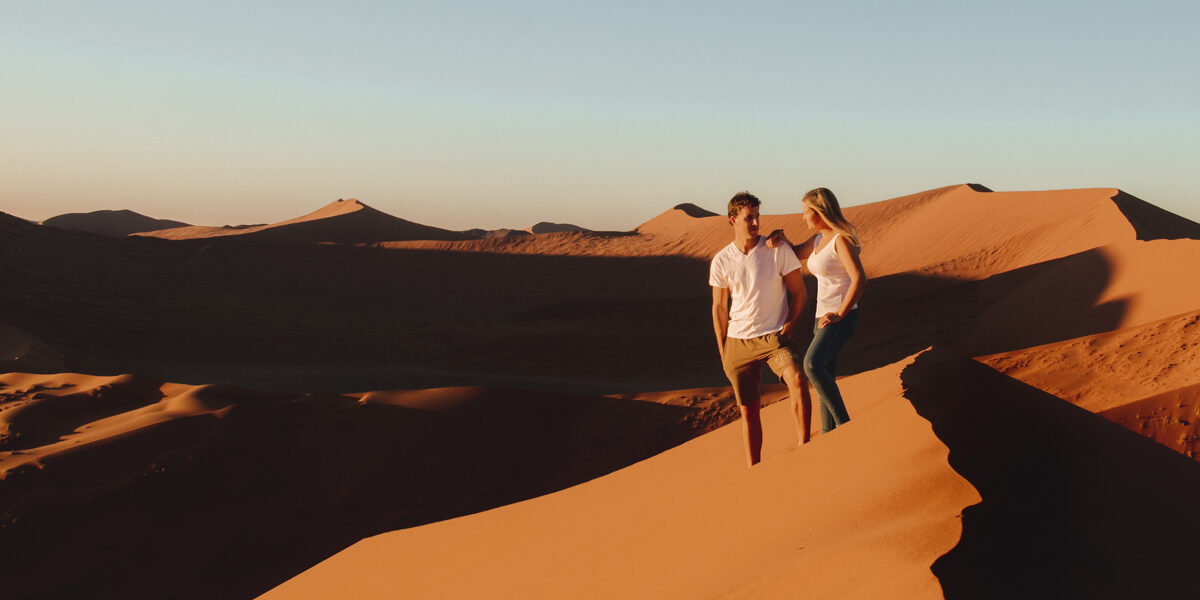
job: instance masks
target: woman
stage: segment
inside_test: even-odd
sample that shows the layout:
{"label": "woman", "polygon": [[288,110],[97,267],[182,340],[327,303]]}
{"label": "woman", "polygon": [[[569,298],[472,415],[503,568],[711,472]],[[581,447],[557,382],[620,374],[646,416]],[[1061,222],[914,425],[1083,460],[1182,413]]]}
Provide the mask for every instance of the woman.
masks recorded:
{"label": "woman", "polygon": [[[793,247],[797,256],[817,278],[817,294],[814,336],[805,356],[804,369],[817,392],[823,432],[828,432],[850,420],[835,379],[838,354],[856,331],[859,316],[857,304],[865,289],[866,277],[859,257],[860,245],[855,227],[844,218],[835,195],[827,188],[816,188],[803,196],[805,223],[817,233],[802,244]],[[771,234],[770,247],[787,241],[781,230]]]}

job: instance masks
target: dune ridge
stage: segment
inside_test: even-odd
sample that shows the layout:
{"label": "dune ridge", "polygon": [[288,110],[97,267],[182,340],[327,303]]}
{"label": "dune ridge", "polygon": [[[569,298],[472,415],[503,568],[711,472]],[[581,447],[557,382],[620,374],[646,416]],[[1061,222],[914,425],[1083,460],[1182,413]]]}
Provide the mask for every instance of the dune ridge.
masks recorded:
{"label": "dune ridge", "polygon": [[130,210],[101,210],[85,213],[72,213],[55,216],[45,220],[40,224],[66,230],[91,233],[112,237],[120,237],[138,233],[178,227],[189,227],[188,223],[166,219],[155,219]]}
{"label": "dune ridge", "polygon": [[143,232],[138,235],[176,240],[219,238],[232,236],[277,242],[311,242],[360,243],[413,239],[444,240],[470,239],[468,235],[412,222],[381,212],[355,199],[339,199],[311,213],[278,223],[243,227],[219,227],[201,226],[181,227]]}
{"label": "dune ridge", "polygon": [[588,229],[572,224],[547,222],[543,221],[535,224],[526,229],[527,233],[536,234],[566,232],[589,231]]}

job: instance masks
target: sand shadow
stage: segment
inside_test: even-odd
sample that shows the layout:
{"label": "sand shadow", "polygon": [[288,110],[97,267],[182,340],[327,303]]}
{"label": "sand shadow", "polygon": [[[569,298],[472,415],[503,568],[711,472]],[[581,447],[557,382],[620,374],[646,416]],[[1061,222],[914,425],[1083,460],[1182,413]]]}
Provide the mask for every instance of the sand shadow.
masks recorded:
{"label": "sand shadow", "polygon": [[[702,433],[689,418],[695,409],[611,398],[490,389],[449,405],[421,410],[336,396],[247,396],[225,416],[174,420],[124,435],[110,443],[45,461],[45,468],[22,472],[0,482],[0,573],[7,598],[252,598],[367,536],[480,511],[572,486],[649,457]],[[109,476],[91,476],[88,465],[96,462]],[[117,463],[125,465],[121,473],[111,472]]]}
{"label": "sand shadow", "polygon": [[1025,348],[1117,329],[1128,308],[1126,299],[1098,302],[1112,278],[1113,264],[1098,248],[1077,254],[1008,271],[975,282],[918,273],[900,273],[871,280],[869,290],[861,305],[864,311],[858,333],[843,353],[841,375],[848,375],[890,364],[930,346],[948,347],[972,357]]}
{"label": "sand shadow", "polygon": [[1133,227],[1139,241],[1186,239],[1200,240],[1200,224],[1165,210],[1123,191],[1119,191],[1112,198],[1113,202]]}
{"label": "sand shadow", "polygon": [[949,464],[979,491],[983,501],[963,511],[963,533],[958,545],[931,566],[948,599],[1015,598],[1182,598],[1196,595],[1192,574],[1196,541],[1200,535],[1200,464],[1093,414],[947,350],[935,349],[922,354],[901,374],[906,396],[920,415],[930,421],[937,436],[949,447]]}
{"label": "sand shadow", "polygon": [[0,298],[0,310],[17,326],[37,334],[62,351],[75,371],[99,374],[136,372],[156,379],[187,383],[226,383],[262,389],[340,392],[469,384],[533,385],[547,374],[557,387],[617,392],[699,387],[721,376],[708,318],[707,261],[675,256],[649,257],[554,256],[241,241],[176,242],[153,239],[106,240],[31,232],[46,239],[0,250],[0,265],[16,264],[9,292]]}

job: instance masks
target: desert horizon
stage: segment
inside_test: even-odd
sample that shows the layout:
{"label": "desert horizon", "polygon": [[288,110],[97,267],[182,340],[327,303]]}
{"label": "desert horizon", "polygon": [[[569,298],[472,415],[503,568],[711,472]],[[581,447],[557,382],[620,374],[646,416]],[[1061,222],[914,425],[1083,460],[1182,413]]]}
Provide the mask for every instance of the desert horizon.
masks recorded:
{"label": "desert horizon", "polygon": [[[668,208],[629,231],[593,231],[580,224],[540,222],[523,230],[449,230],[391,215],[349,197],[274,224],[198,226],[113,208],[76,216],[57,227],[0,213],[0,521],[1,572],[10,597],[213,598],[529,597],[784,598],[1176,597],[1190,593],[1190,540],[1200,532],[1200,354],[1200,225],[1117,188],[1011,192],[958,184],[845,208],[863,241],[862,262],[869,279],[859,332],[842,353],[838,373],[852,422],[798,447],[786,413],[783,386],[763,375],[764,462],[748,469],[740,456],[738,410],[713,342],[707,262],[733,238],[727,217],[689,202]],[[811,235],[798,204],[764,199],[763,232],[781,228],[794,241]],[[814,282],[806,273],[809,300],[799,330],[811,331]]]}

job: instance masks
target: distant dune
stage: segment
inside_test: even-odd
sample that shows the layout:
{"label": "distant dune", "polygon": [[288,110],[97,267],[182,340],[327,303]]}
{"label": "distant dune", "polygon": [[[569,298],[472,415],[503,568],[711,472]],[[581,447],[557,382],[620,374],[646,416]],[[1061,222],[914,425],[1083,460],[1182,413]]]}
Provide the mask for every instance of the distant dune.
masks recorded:
{"label": "distant dune", "polygon": [[512,238],[519,238],[531,235],[529,231],[521,230],[506,229],[488,230],[476,228],[467,230],[463,233],[470,239],[505,240]]}
{"label": "distant dune", "polygon": [[717,213],[712,212],[690,203],[685,203],[674,206],[673,210],[681,211],[694,218],[700,218],[713,216],[717,216]]}
{"label": "distant dune", "polygon": [[376,210],[354,199],[340,199],[312,213],[293,219],[273,224],[242,227],[222,227],[192,226],[144,232],[144,236],[176,240],[215,238],[234,236],[238,238],[277,242],[316,242],[361,243],[408,240],[453,240],[470,239],[470,235],[411,222]]}
{"label": "distant dune", "polygon": [[530,233],[537,234],[563,232],[577,232],[590,231],[587,229],[576,225],[545,222],[540,222],[525,230]]}
{"label": "distant dune", "polygon": [[34,336],[0,321],[0,369],[4,372],[53,372],[67,369],[67,361],[60,353]]}
{"label": "distant dune", "polygon": [[188,227],[187,223],[170,220],[153,218],[128,210],[101,210],[85,213],[70,213],[49,218],[42,222],[43,225],[71,231],[85,232],[112,237],[122,237],[132,234],[177,227]]}
{"label": "distant dune", "polygon": [[[405,221],[347,199],[283,223],[232,228],[181,227],[116,239],[45,227],[0,213],[0,554],[0,579],[13,597],[327,598],[351,597],[1177,598],[1193,593],[1191,541],[1200,536],[1200,278],[1200,226],[1115,188],[1008,193],[963,183],[845,209],[859,230],[868,282],[859,331],[839,359],[841,381],[853,419],[847,427],[797,448],[779,383],[765,379],[766,460],[751,470],[743,466],[737,415],[712,337],[708,260],[732,239],[727,217],[683,203],[626,232],[482,230],[456,233]],[[810,237],[797,200],[763,205],[762,230],[782,229],[794,243]]]}

